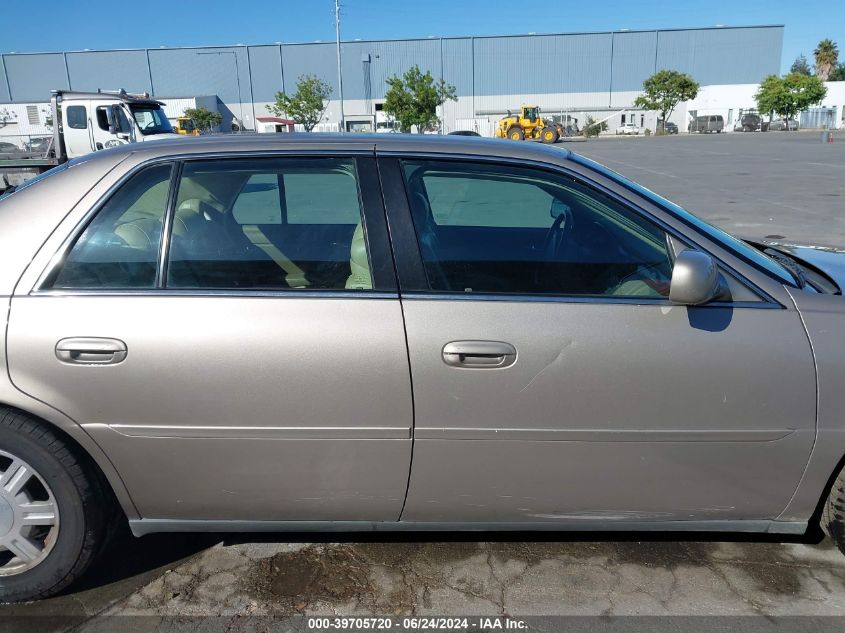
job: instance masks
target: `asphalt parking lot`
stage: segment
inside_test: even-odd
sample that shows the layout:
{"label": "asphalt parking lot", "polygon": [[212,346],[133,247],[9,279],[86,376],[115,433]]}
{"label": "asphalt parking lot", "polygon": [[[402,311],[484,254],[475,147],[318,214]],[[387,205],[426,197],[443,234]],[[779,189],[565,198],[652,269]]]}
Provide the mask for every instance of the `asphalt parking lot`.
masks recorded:
{"label": "asphalt parking lot", "polygon": [[[400,535],[153,535],[138,540],[122,533],[109,553],[78,586],[63,595],[35,604],[0,607],[0,621],[15,622],[10,630],[57,631],[155,630],[160,617],[221,616],[235,631],[242,616],[314,614],[472,614],[620,616],[845,616],[845,557],[817,535],[788,540],[758,535],[522,534],[451,534]],[[603,139],[567,145],[572,149],[601,162],[677,202],[719,226],[740,235],[845,247],[845,134],[825,146],[814,132],[679,137]],[[119,626],[106,616],[150,616],[150,618],[121,618]]]}
{"label": "asphalt parking lot", "polygon": [[608,137],[580,143],[568,143],[566,147],[604,164],[680,205],[706,220],[740,237],[769,238],[845,248],[845,132],[836,133],[833,144],[822,144],[819,132],[774,132],[650,137]]}

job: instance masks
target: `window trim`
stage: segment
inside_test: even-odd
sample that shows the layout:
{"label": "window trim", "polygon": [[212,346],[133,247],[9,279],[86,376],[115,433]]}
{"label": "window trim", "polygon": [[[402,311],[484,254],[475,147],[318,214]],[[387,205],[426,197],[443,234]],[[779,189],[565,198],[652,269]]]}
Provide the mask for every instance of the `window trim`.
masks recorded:
{"label": "window trim", "polygon": [[[354,298],[398,298],[398,285],[387,225],[386,212],[380,186],[377,161],[372,151],[352,150],[337,152],[329,150],[301,150],[286,152],[278,151],[241,151],[194,153],[183,153],[157,157],[138,163],[121,175],[90,208],[68,234],[56,251],[28,294],[42,296],[130,296],[134,295],[179,296],[299,297]],[[167,288],[164,284],[167,260],[162,268],[162,258],[169,257],[170,231],[183,163],[188,161],[216,159],[227,160],[245,158],[330,158],[349,159],[355,162],[361,207],[363,232],[367,244],[374,287],[369,290],[339,289],[258,289],[254,290],[213,288],[205,289]],[[172,166],[160,246],[155,288],[77,288],[55,289],[44,286],[58,267],[63,265],[69,252],[79,237],[118,191],[132,178],[144,169],[168,163]]]}
{"label": "window trim", "polygon": [[701,246],[698,240],[682,233],[639,205],[577,171],[558,165],[538,161],[495,156],[481,156],[427,152],[379,151],[378,156],[380,172],[388,174],[384,192],[392,243],[394,247],[401,296],[411,298],[451,299],[526,302],[604,303],[671,306],[675,305],[668,298],[612,297],[598,295],[490,293],[445,292],[430,289],[411,213],[409,193],[401,164],[402,160],[424,160],[488,164],[528,168],[554,176],[571,178],[585,187],[611,199],[632,213],[653,223],[666,233],[667,239],[682,240],[714,258],[719,265],[734,276],[760,298],[760,302],[712,302],[700,307],[745,307],[786,309],[784,305],[773,297],[745,274],[738,271],[709,249]]}

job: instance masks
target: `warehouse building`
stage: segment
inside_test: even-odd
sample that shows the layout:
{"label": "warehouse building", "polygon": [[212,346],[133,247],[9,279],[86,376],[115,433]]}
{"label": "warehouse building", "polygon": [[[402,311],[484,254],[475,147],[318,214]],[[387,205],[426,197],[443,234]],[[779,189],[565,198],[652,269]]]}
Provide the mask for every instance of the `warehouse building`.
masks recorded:
{"label": "warehouse building", "polygon": [[[702,86],[719,86],[712,94],[732,94],[731,86],[746,86],[736,94],[745,94],[766,76],[780,71],[783,34],[783,26],[740,27],[577,33],[491,37],[468,37],[342,42],[343,113],[348,131],[371,131],[385,119],[381,110],[388,76],[398,75],[414,64],[455,86],[458,98],[442,107],[443,131],[471,128],[490,135],[494,121],[523,104],[538,104],[547,113],[606,118],[612,128],[626,116],[640,125],[653,126],[655,114],[630,110],[644,80],[658,69],[672,69],[691,74]],[[0,55],[0,127],[5,107],[6,121],[16,120],[24,133],[24,123],[37,124],[30,114],[46,110],[32,107],[28,118],[18,115],[19,107],[46,104],[53,89],[88,91],[123,88],[130,92],[147,92],[161,98],[213,95],[224,118],[223,128],[255,129],[258,118],[268,116],[267,106],[278,91],[293,91],[299,76],[313,73],[331,85],[334,92],[319,130],[338,129],[341,113],[337,96],[337,59],[334,41],[264,45],[8,54]],[[681,107],[672,118],[684,129],[691,113]],[[721,102],[711,106],[725,111],[727,125],[734,106]]]}

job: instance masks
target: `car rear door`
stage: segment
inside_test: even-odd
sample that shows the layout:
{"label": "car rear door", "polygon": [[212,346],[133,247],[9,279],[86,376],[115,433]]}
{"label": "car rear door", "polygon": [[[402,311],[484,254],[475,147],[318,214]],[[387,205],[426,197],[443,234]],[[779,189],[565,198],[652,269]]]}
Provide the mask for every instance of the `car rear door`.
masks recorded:
{"label": "car rear door", "polygon": [[398,519],[406,489],[411,450],[411,391],[404,331],[372,148],[367,153],[249,156],[226,155],[210,159],[166,161],[138,168],[103,197],[91,218],[75,217],[79,225],[39,280],[13,297],[8,336],[8,363],[16,387],[60,410],[84,426],[114,462],[144,520],[319,520],[380,521]]}
{"label": "car rear door", "polygon": [[92,132],[91,127],[93,114],[90,110],[92,105],[90,101],[75,100],[62,104],[62,115],[63,119],[62,128],[66,150],[70,158],[82,156],[95,150],[92,140]]}
{"label": "car rear door", "polygon": [[673,257],[682,225],[667,214],[637,208],[573,168],[568,174],[488,159],[472,161],[386,156],[379,161],[402,292],[415,399],[414,460],[403,521],[520,522],[589,525],[594,521],[692,521],[703,527],[713,521],[775,518],[788,503],[807,461],[814,437],[815,387],[811,350],[795,307],[768,294],[783,286],[768,284],[766,293],[730,273],[733,302],[694,307],[671,305],[667,297]]}

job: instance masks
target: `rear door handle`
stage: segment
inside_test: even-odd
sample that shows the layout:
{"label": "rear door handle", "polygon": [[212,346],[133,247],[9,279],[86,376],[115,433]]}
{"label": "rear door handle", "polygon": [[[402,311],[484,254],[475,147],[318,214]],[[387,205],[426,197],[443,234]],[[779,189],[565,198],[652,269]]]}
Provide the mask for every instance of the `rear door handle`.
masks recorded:
{"label": "rear door handle", "polygon": [[446,344],[443,348],[442,355],[444,361],[448,366],[468,368],[503,368],[511,365],[516,361],[517,351],[515,347],[509,343],[493,341],[455,341]]}
{"label": "rear door handle", "polygon": [[128,351],[126,344],[118,339],[102,338],[66,338],[61,340],[56,344],[55,355],[62,363],[88,365],[102,365],[117,364],[126,359]]}

